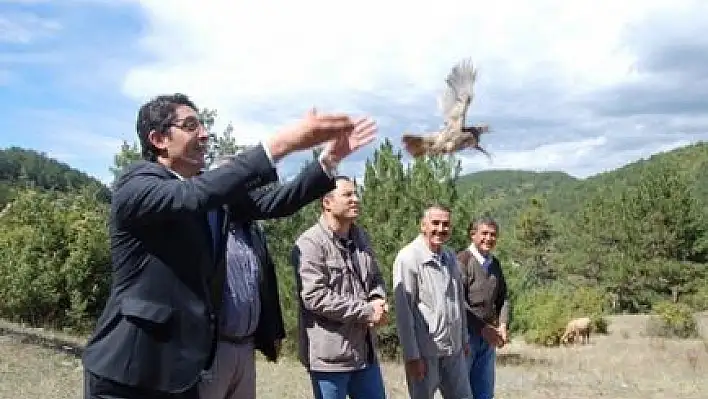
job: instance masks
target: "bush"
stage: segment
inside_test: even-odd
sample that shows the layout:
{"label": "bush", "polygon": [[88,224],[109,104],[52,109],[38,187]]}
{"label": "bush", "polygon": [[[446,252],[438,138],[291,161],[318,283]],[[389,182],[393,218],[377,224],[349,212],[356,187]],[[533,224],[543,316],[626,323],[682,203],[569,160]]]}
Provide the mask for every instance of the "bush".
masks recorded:
{"label": "bush", "polygon": [[708,279],[704,279],[697,290],[693,293],[687,296],[685,300],[686,304],[696,311],[703,311],[708,310]]}
{"label": "bush", "polygon": [[15,321],[26,322],[35,326],[47,326],[84,331],[92,325],[105,300],[110,282],[109,271],[110,257],[106,223],[107,217],[106,206],[81,193],[69,195],[50,193],[43,193],[30,190],[19,193],[0,221],[0,316]]}
{"label": "bush", "polygon": [[592,318],[593,332],[602,333],[607,333],[607,320],[603,317],[607,308],[604,292],[590,287],[569,288],[558,285],[533,289],[527,293],[518,295],[516,304],[513,311],[512,329],[524,335],[525,340],[530,343],[546,346],[558,346],[566,325],[572,318],[588,316]]}
{"label": "bush", "polygon": [[655,304],[653,308],[653,314],[650,318],[647,325],[647,334],[650,336],[685,338],[694,338],[698,336],[697,327],[691,307],[685,304],[666,301],[662,301]]}
{"label": "bush", "polygon": [[606,318],[601,316],[595,316],[591,318],[591,329],[594,333],[603,334],[607,334],[608,330],[609,324]]}

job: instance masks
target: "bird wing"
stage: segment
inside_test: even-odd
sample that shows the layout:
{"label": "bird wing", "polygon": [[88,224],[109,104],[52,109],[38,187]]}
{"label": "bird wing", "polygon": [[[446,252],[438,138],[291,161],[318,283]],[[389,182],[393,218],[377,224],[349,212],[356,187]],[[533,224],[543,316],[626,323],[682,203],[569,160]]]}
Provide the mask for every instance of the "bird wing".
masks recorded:
{"label": "bird wing", "polygon": [[476,79],[476,71],[470,59],[465,59],[453,67],[446,78],[446,87],[443,93],[438,99],[438,105],[444,119],[446,125],[455,125],[461,127],[464,123],[467,111],[473,99],[474,95],[473,87]]}

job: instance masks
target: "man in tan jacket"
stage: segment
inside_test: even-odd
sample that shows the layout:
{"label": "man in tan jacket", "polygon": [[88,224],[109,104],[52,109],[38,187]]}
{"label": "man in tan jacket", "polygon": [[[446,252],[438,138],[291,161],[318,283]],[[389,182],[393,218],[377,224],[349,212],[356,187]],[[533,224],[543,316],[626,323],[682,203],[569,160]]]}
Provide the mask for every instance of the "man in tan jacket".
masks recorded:
{"label": "man in tan jacket", "polygon": [[346,177],[337,177],[336,187],[322,198],[322,214],[317,222],[299,237],[292,252],[292,261],[296,271],[297,286],[300,299],[299,326],[299,358],[310,374],[315,399],[339,399],[348,396],[353,399],[385,399],[384,385],[376,354],[374,328],[386,322],[387,309],[384,282],[366,232],[354,223],[359,214],[359,203],[355,183]]}
{"label": "man in tan jacket", "polygon": [[394,261],[393,280],[395,295],[397,329],[403,352],[408,390],[411,399],[432,399],[438,388],[444,399],[471,399],[472,395],[468,377],[465,356],[468,351],[468,335],[466,331],[466,316],[461,273],[457,263],[455,253],[444,245],[450,237],[450,209],[436,204],[425,210],[421,223],[421,234],[400,250]]}

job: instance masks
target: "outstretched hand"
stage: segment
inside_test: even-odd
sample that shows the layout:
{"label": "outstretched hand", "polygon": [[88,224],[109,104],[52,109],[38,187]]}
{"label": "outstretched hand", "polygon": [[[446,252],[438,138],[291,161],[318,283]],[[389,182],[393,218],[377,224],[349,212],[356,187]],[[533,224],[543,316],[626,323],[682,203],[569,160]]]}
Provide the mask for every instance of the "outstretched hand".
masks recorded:
{"label": "outstretched hand", "polygon": [[292,125],[285,128],[270,138],[266,144],[268,147],[273,158],[276,161],[289,154],[298,151],[312,148],[321,144],[336,140],[345,135],[351,135],[357,126],[357,122],[345,114],[337,114],[317,113],[314,109],[310,109],[302,119]]}
{"label": "outstretched hand", "polygon": [[354,128],[350,131],[346,131],[326,143],[322,155],[324,161],[329,165],[336,164],[349,155],[368,144],[374,140],[378,131],[376,123],[371,118],[360,118],[354,121]]}

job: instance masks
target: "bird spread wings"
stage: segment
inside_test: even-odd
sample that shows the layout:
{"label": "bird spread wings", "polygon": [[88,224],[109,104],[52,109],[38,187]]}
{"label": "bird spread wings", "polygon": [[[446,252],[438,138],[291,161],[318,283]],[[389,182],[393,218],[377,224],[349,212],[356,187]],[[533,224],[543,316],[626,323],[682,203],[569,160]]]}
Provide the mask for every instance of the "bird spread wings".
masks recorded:
{"label": "bird spread wings", "polygon": [[446,79],[446,88],[442,94],[438,99],[438,105],[447,126],[460,129],[464,126],[466,114],[474,96],[474,88],[477,72],[470,59],[465,59],[453,67]]}
{"label": "bird spread wings", "polygon": [[466,115],[474,96],[474,86],[476,79],[477,73],[470,59],[465,59],[454,66],[445,79],[446,87],[442,94],[438,99],[438,105],[444,120],[444,127],[440,131],[430,134],[424,134],[404,133],[401,138],[405,148],[413,157],[438,154],[449,154],[468,148],[474,148],[490,157],[487,152],[479,145],[480,135],[489,131],[489,127],[485,124],[477,124],[470,126],[465,126]]}

